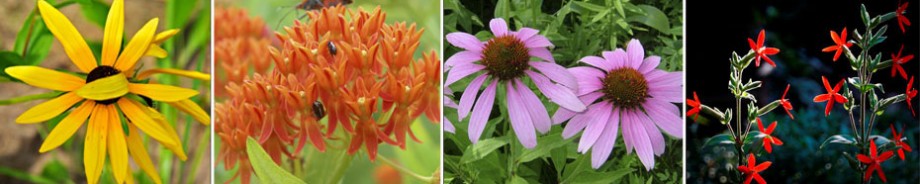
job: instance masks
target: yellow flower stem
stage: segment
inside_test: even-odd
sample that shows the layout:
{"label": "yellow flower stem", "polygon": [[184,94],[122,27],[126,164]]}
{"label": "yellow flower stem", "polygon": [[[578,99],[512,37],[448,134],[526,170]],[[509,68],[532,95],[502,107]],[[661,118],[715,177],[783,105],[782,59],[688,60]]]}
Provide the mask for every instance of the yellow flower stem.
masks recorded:
{"label": "yellow flower stem", "polygon": [[378,154],[377,159],[379,159],[383,163],[392,167],[401,172],[421,181],[425,182],[429,182],[433,178],[429,177],[423,176],[412,171],[396,163],[389,159],[384,155],[380,154]]}
{"label": "yellow flower stem", "polygon": [[47,99],[51,99],[61,95],[63,93],[61,92],[50,92],[46,93],[30,95],[29,95],[12,98],[4,100],[0,100],[0,105],[8,105],[25,102],[36,100]]}

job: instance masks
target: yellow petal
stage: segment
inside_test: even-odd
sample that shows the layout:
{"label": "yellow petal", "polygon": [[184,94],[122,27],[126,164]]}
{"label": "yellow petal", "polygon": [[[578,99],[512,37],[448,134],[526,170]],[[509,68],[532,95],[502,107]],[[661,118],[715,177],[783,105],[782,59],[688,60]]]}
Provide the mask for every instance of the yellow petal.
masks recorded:
{"label": "yellow petal", "polygon": [[[161,179],[152,162],[148,154],[144,143],[139,135],[140,133],[137,129],[133,124],[128,123],[129,131],[127,142],[127,146],[130,153],[135,163],[157,184],[162,184]],[[129,177],[128,176],[129,180],[134,177]]]}
{"label": "yellow petal", "polygon": [[142,80],[154,74],[162,73],[176,75],[196,79],[208,82],[210,82],[210,75],[200,72],[196,71],[184,70],[175,69],[161,68],[158,68],[147,70],[139,74],[137,77],[138,80]]}
{"label": "yellow petal", "polygon": [[84,148],[84,164],[85,172],[87,177],[88,183],[93,184],[98,183],[100,175],[103,169],[105,161],[106,151],[107,130],[110,119],[109,110],[107,110],[106,105],[97,105],[95,107],[88,125]]}
{"label": "yellow petal", "polygon": [[117,183],[124,183],[125,178],[128,174],[128,152],[124,133],[117,109],[114,105],[105,105],[110,117],[108,131],[108,149],[110,163],[112,166],[112,170],[116,179]]}
{"label": "yellow petal", "polygon": [[187,99],[198,94],[199,92],[194,90],[183,88],[166,85],[156,84],[139,84],[129,83],[128,88],[131,93],[142,95],[150,98],[157,101],[172,102],[178,101],[183,99]]}
{"label": "yellow petal", "polygon": [[42,0],[43,1],[38,1],[38,7],[42,18],[48,28],[57,39],[58,39],[65,51],[65,52],[75,65],[84,73],[88,73],[97,66],[94,54],[90,49],[83,38],[66,16],[63,15],[63,14],[50,4]]}
{"label": "yellow petal", "polygon": [[158,58],[164,58],[168,56],[168,55],[167,51],[163,49],[163,48],[156,44],[154,44],[150,46],[149,45],[148,49],[144,55],[147,56],[152,56]]}
{"label": "yellow petal", "polygon": [[83,98],[95,100],[105,100],[117,98],[123,96],[129,92],[128,86],[129,84],[127,79],[124,74],[120,73],[114,75],[98,79],[91,82],[76,90],[76,94]]}
{"label": "yellow petal", "polygon": [[30,85],[37,87],[60,91],[72,91],[79,88],[85,84],[85,79],[69,74],[36,66],[13,66],[5,69],[4,71],[10,75]]}
{"label": "yellow petal", "polygon": [[36,123],[45,121],[59,115],[71,107],[75,104],[83,99],[75,94],[74,92],[68,92],[58,97],[35,106],[22,113],[16,120],[17,123]]}
{"label": "yellow petal", "polygon": [[172,37],[178,33],[179,31],[179,29],[170,29],[157,34],[151,44],[157,44],[157,45],[162,43],[166,40]]}
{"label": "yellow petal", "polygon": [[[168,136],[174,141],[178,143],[182,143],[178,136],[175,130],[165,119],[160,113],[153,109],[145,106],[141,106],[145,111],[162,129],[166,130]],[[179,157],[183,161],[187,160],[187,156],[181,144],[172,145],[164,144],[164,145]]]}
{"label": "yellow petal", "polygon": [[96,103],[93,101],[85,101],[83,104],[77,107],[66,117],[58,123],[45,139],[39,150],[41,154],[56,148],[68,140],[86,121],[95,107]]}
{"label": "yellow petal", "polygon": [[195,119],[201,123],[206,126],[209,125],[210,119],[209,114],[202,109],[199,105],[192,101],[187,99],[186,99],[175,102],[166,102],[176,108],[191,115]]}
{"label": "yellow petal", "polygon": [[121,48],[124,31],[124,9],[123,0],[114,0],[108,13],[104,30],[101,64],[108,66],[113,66],[118,56],[118,54]]}
{"label": "yellow petal", "polygon": [[[133,178],[135,177],[127,177],[125,181],[125,184],[133,184],[135,183]],[[133,172],[131,168],[129,166],[127,170],[129,174]]]}
{"label": "yellow petal", "polygon": [[158,19],[154,18],[147,23],[138,31],[127,45],[119,57],[115,64],[115,68],[121,71],[126,71],[130,70],[135,64],[147,51],[147,49],[153,39],[156,29],[158,23]]}
{"label": "yellow petal", "polygon": [[126,98],[122,98],[118,100],[117,104],[124,114],[131,122],[134,125],[151,137],[155,139],[165,145],[177,145],[180,143],[178,141],[174,141],[168,134],[167,130],[165,130],[154,121],[145,111],[142,107],[146,107],[137,102]]}

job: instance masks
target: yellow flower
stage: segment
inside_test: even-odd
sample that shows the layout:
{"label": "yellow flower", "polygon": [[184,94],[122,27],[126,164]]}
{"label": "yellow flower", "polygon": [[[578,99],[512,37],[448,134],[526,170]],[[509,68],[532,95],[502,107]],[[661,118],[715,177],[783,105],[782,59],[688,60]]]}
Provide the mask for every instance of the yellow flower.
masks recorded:
{"label": "yellow flower", "polygon": [[[84,151],[84,169],[89,183],[97,183],[107,156],[115,179],[119,184],[131,179],[128,158],[129,152],[135,163],[157,183],[161,182],[139,134],[142,131],[168,148],[182,160],[187,158],[175,129],[155,110],[139,102],[148,99],[165,102],[191,115],[206,126],[211,118],[203,109],[189,99],[199,93],[195,90],[159,84],[135,83],[139,78],[131,78],[134,66],[141,57],[147,55],[165,58],[167,52],[158,46],[163,41],[176,34],[179,30],[168,30],[155,36],[158,19],[152,19],[139,30],[123,49],[121,48],[124,31],[124,9],[123,0],[115,0],[109,12],[104,30],[103,46],[101,60],[98,65],[93,53],[68,18],[46,1],[40,0],[37,5],[42,18],[52,33],[59,41],[70,59],[79,69],[78,73],[86,74],[85,79],[75,75],[35,66],[16,66],[5,69],[8,74],[32,86],[65,92],[60,96],[35,106],[24,112],[16,119],[16,123],[39,123],[55,117],[76,106],[51,132],[43,143],[39,151],[43,153],[51,150],[66,142],[88,119]],[[142,73],[144,77],[157,73],[165,73],[200,78],[211,78],[206,74],[198,72],[167,69],[156,69]]]}

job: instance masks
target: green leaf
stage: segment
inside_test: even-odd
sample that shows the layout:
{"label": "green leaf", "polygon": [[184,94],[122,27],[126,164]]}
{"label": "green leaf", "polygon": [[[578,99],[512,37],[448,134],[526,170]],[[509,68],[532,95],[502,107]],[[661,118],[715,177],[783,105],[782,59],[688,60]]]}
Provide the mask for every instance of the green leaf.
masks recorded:
{"label": "green leaf", "polygon": [[613,182],[618,181],[626,175],[635,171],[633,168],[623,167],[625,168],[620,168],[616,170],[605,172],[598,172],[592,171],[584,172],[578,175],[573,182],[574,183],[600,184],[615,183]]}
{"label": "green leaf", "polygon": [[70,178],[67,169],[59,160],[55,159],[50,162],[46,164],[41,173],[41,176],[57,183],[66,183]]}
{"label": "green leaf", "polygon": [[466,164],[479,160],[488,155],[497,149],[509,143],[507,139],[499,138],[489,138],[491,139],[486,139],[479,142],[468,147],[461,159],[461,163]]}
{"label": "green leaf", "polygon": [[17,66],[19,62],[21,59],[20,55],[14,52],[8,51],[0,51],[0,77],[9,79],[13,79],[10,75],[5,72],[5,68],[12,66]]}
{"label": "green leaf", "polygon": [[637,7],[641,9],[646,15],[629,17],[628,16],[627,20],[633,22],[638,22],[644,24],[661,32],[666,32],[670,31],[670,25],[669,21],[667,17],[662,11],[655,7],[647,5],[637,5]]}
{"label": "green leaf", "polygon": [[290,173],[274,163],[274,162],[267,153],[258,143],[258,142],[250,137],[247,138],[246,147],[247,154],[252,165],[254,171],[256,175],[262,183],[290,183],[294,184],[299,183],[305,183]]}
{"label": "green leaf", "polygon": [[514,184],[528,184],[528,183],[525,179],[520,177],[516,175],[511,178],[511,182],[509,183]]}
{"label": "green leaf", "polygon": [[571,3],[573,3],[578,6],[585,9],[596,12],[601,12],[607,10],[607,8],[587,2],[577,1],[575,1]]}
{"label": "green leaf", "polygon": [[724,134],[719,134],[710,138],[705,142],[701,148],[705,148],[711,146],[722,146],[733,145],[734,143],[733,139],[732,138],[733,136],[727,133],[722,133]]}
{"label": "green leaf", "polygon": [[97,0],[76,0],[77,3],[80,4],[81,11],[86,19],[91,22],[101,27],[105,27],[105,23],[109,10],[109,5],[108,5]]}
{"label": "green leaf", "polygon": [[[511,17],[511,8],[509,5],[509,0],[498,0],[498,1],[495,6],[494,15],[497,18],[502,18],[506,20],[507,22],[511,23],[511,20],[509,20]],[[510,24],[509,27],[511,27]]]}
{"label": "green leaf", "polygon": [[525,149],[518,159],[521,162],[528,162],[537,158],[548,156],[552,150],[562,147],[574,139],[564,140],[561,135],[561,132],[557,133],[552,133],[545,136],[539,138],[538,141],[539,144],[533,149]]}
{"label": "green leaf", "polygon": [[819,147],[819,149],[823,149],[827,144],[831,143],[835,144],[854,145],[856,144],[856,140],[852,137],[848,135],[847,135],[837,134],[839,135],[834,135],[826,139],[823,142]]}
{"label": "green leaf", "polygon": [[12,168],[9,168],[4,166],[0,166],[0,175],[3,175],[20,180],[21,180],[32,183],[43,184],[50,184],[59,183],[47,178],[39,176],[31,175],[29,173]]}

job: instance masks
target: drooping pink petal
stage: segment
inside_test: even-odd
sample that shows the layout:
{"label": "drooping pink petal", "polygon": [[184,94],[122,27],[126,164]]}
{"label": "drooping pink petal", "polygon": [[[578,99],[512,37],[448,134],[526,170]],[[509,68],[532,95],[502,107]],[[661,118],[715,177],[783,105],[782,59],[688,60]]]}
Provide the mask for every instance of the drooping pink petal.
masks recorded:
{"label": "drooping pink petal", "polygon": [[469,121],[468,135],[472,143],[477,143],[485,127],[489,117],[492,110],[493,103],[495,98],[496,88],[498,81],[496,80],[491,80],[489,85],[485,88],[484,92],[480,96],[476,103]]}
{"label": "drooping pink petal", "polygon": [[449,118],[443,117],[442,118],[442,122],[444,122],[444,131],[451,133],[455,133],[455,128],[452,123],[452,122],[447,119]]}
{"label": "drooping pink petal", "polygon": [[481,60],[482,53],[478,52],[470,51],[460,51],[451,56],[445,63],[445,66],[447,70],[451,69],[454,65],[472,64],[473,62]]}
{"label": "drooping pink petal", "polygon": [[552,124],[546,108],[536,95],[519,79],[515,79],[514,82],[516,85],[517,94],[520,95],[523,106],[529,113],[533,122],[533,126],[541,133],[547,133],[550,129]]}
{"label": "drooping pink petal", "polygon": [[653,146],[645,129],[641,123],[637,116],[641,116],[632,111],[629,116],[632,118],[629,126],[624,127],[625,131],[631,133],[623,138],[626,140],[632,139],[632,144],[636,151],[636,153],[640,160],[646,168],[647,170],[651,170],[654,166],[654,153]]}
{"label": "drooping pink petal", "polygon": [[[552,118],[554,124],[559,124],[573,117],[573,116],[577,113],[572,111],[565,108],[558,108]],[[593,92],[595,93],[591,93],[580,96],[579,98],[582,102],[586,104],[590,104],[602,96],[602,93],[598,92]]]}
{"label": "drooping pink petal", "polygon": [[450,69],[448,72],[444,86],[449,86],[453,83],[472,74],[482,70],[485,69],[485,66],[477,64],[467,64],[463,65],[457,65]]}
{"label": "drooping pink petal", "polygon": [[651,56],[649,57],[644,59],[638,70],[639,72],[644,74],[649,72],[657,68],[660,62],[661,58],[658,56]]}
{"label": "drooping pink petal", "polygon": [[551,62],[555,63],[555,61],[550,51],[546,48],[530,48],[528,52],[529,55],[535,57]]}
{"label": "drooping pink petal", "polygon": [[563,67],[557,64],[548,62],[543,62],[536,61],[532,62],[529,62],[529,65],[534,68],[553,81],[566,87],[572,90],[577,90],[578,86],[575,78],[572,73],[571,73]]}
{"label": "drooping pink petal", "polygon": [[504,19],[500,18],[495,18],[490,21],[490,27],[492,32],[495,37],[498,37],[503,36],[509,33],[508,26]]}
{"label": "drooping pink petal", "polygon": [[574,91],[560,85],[554,84],[551,82],[544,76],[535,72],[529,70],[525,72],[534,82],[540,91],[547,97],[552,101],[557,104],[564,108],[577,112],[581,112],[585,110],[585,104],[580,101],[575,94]]}
{"label": "drooping pink petal", "polygon": [[521,96],[517,93],[518,91],[510,81],[506,83],[507,90],[506,101],[508,107],[509,119],[516,136],[521,144],[526,148],[530,149],[535,147],[537,143],[535,132],[529,112],[521,100]]}
{"label": "drooping pink petal", "polygon": [[588,56],[581,58],[579,61],[583,62],[590,65],[601,69],[605,71],[609,71],[615,68],[613,62],[609,62],[605,59],[600,57],[594,56]]}
{"label": "drooping pink petal", "polygon": [[620,123],[621,127],[621,131],[624,142],[627,149],[626,153],[628,154],[631,153],[636,143],[635,144],[636,139],[633,137],[635,133],[631,131],[632,129],[628,126],[633,126],[635,121],[634,121],[631,113],[628,112],[630,110],[620,109],[620,117],[621,121]]}
{"label": "drooping pink petal", "polygon": [[581,114],[575,116],[585,116],[582,121],[587,121],[587,126],[583,133],[581,138],[579,142],[578,151],[582,153],[586,153],[594,144],[601,135],[607,123],[608,118],[609,118],[613,108],[609,102],[601,102],[590,106],[592,107]]}
{"label": "drooping pink petal", "polygon": [[533,49],[535,48],[539,48],[552,47],[553,45],[547,38],[541,35],[536,35],[524,40],[523,39],[525,47]]}
{"label": "drooping pink petal", "polygon": [[643,47],[640,42],[636,39],[632,39],[628,44],[626,49],[628,56],[628,66],[632,68],[637,69],[640,67],[643,60],[645,56]]}
{"label": "drooping pink petal", "polygon": [[469,113],[472,108],[476,98],[478,92],[488,75],[486,74],[482,74],[475,78],[474,78],[464,91],[463,95],[462,95],[459,103],[458,114],[459,120],[462,121]]}
{"label": "drooping pink petal", "polygon": [[447,41],[452,45],[465,49],[469,51],[477,52],[481,52],[484,47],[484,43],[474,36],[470,34],[462,32],[453,32],[455,33],[450,33],[445,36]]}
{"label": "drooping pink petal", "polygon": [[[564,138],[569,138],[584,130],[585,128],[593,123],[592,119],[597,117],[591,115],[599,114],[602,109],[598,107],[600,107],[603,102],[601,103],[593,104],[589,106],[590,108],[584,112],[580,113],[573,113],[575,114],[571,119],[564,129],[562,134]],[[582,139],[586,139],[584,134]]]}
{"label": "drooping pink petal", "polygon": [[612,151],[616,142],[619,125],[619,114],[618,109],[614,109],[613,112],[608,120],[604,130],[601,136],[591,149],[592,167],[595,169],[599,168],[607,159]]}
{"label": "drooping pink petal", "polygon": [[536,35],[540,31],[530,28],[525,27],[520,29],[515,33],[517,38],[523,40],[527,40]]}
{"label": "drooping pink petal", "polygon": [[664,153],[665,149],[665,142],[663,137],[660,131],[647,115],[643,114],[644,113],[640,111],[636,111],[638,115],[633,118],[638,118],[638,123],[636,124],[641,124],[646,132],[645,132],[649,139],[649,142],[656,156],[659,156]]}
{"label": "drooping pink petal", "polygon": [[621,48],[619,48],[615,50],[611,52],[612,51],[606,51],[602,52],[604,59],[608,61],[607,62],[612,64],[613,68],[611,69],[616,69],[628,66],[629,61],[628,56],[626,51]]}
{"label": "drooping pink petal", "polygon": [[683,138],[684,132],[681,118],[679,114],[679,108],[673,104],[656,99],[650,97],[643,106],[643,107],[652,119],[656,125],[669,135],[678,138]]}
{"label": "drooping pink petal", "polygon": [[653,76],[649,75],[644,75],[650,87],[659,86],[674,87],[678,88],[683,85],[683,72],[666,72],[662,75],[657,72],[652,72],[656,75]]}
{"label": "drooping pink petal", "polygon": [[592,67],[579,66],[567,69],[569,73],[573,74],[578,85],[578,89],[576,91],[576,95],[583,95],[589,93],[595,92],[603,87],[602,79],[606,75],[601,71]]}

